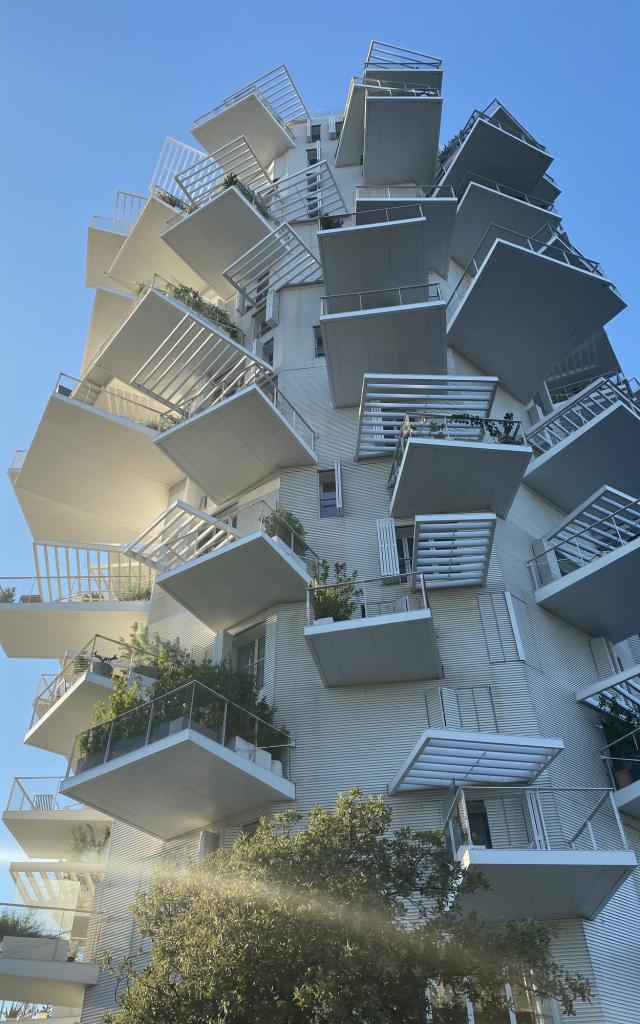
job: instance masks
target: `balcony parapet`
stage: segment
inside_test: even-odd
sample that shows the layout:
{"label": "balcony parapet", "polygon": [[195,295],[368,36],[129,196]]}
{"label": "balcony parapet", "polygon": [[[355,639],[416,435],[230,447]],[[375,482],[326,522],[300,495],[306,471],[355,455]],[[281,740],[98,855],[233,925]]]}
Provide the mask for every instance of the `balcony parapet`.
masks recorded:
{"label": "balcony parapet", "polygon": [[124,235],[128,235],[136,223],[148,199],[148,195],[144,195],[120,190],[116,193],[115,208],[113,217],[94,215],[90,222],[90,228],[109,231]]}
{"label": "balcony parapet", "polygon": [[84,857],[98,860],[105,857],[110,834],[111,818],[95,812],[61,791],[62,778],[54,777],[20,777],[14,779],[7,803],[2,816],[4,824],[30,858],[67,858],[78,828],[82,828],[87,837],[87,850]]}
{"label": "balcony parapet", "polygon": [[[602,756],[611,778],[614,789],[614,799],[618,810],[640,819],[640,725],[617,737],[602,748]],[[636,717],[638,716],[638,704],[634,709]],[[639,716],[635,721],[640,721]]]}
{"label": "balcony parapet", "polygon": [[369,71],[363,76],[353,76],[351,88],[363,87],[366,91],[367,95],[394,98],[398,97],[419,99],[424,98],[441,98],[441,92],[439,84],[420,84],[415,82],[395,80],[389,81],[382,72]]}
{"label": "balcony parapet", "polygon": [[384,200],[435,199],[456,199],[456,192],[452,186],[442,185],[434,185],[430,187],[425,187],[415,184],[402,184],[400,185],[361,186],[356,186],[355,193],[356,203],[371,200]]}
{"label": "balcony parapet", "polygon": [[321,316],[327,316],[395,308],[442,301],[439,283],[429,283],[322,296],[321,301]]}
{"label": "balcony parapet", "polygon": [[[511,186],[475,173],[471,171],[467,173],[453,191],[461,203],[469,188],[475,184],[489,189],[499,195],[519,201],[553,214],[560,216],[553,202],[538,197]],[[435,189],[448,187],[435,185]]]}
{"label": "balcony parapet", "polygon": [[184,208],[184,199],[179,177],[188,173],[190,169],[199,164],[206,157],[205,152],[171,137],[166,137],[151,180],[150,191],[169,205],[177,209]]}
{"label": "balcony parapet", "polygon": [[413,50],[376,40],[371,40],[365,63],[365,73],[374,73],[379,70],[402,70],[409,71],[442,70],[442,59]]}
{"label": "balcony parapet", "polygon": [[483,110],[474,110],[461,130],[439,153],[440,174],[444,176],[477,122],[483,122],[527,144],[544,153],[548,153],[547,149],[526,130],[506,109],[496,98]]}
{"label": "balcony parapet", "polygon": [[166,410],[143,402],[142,396],[119,388],[98,385],[87,379],[82,380],[60,372],[52,395],[73,400],[98,411],[106,413],[155,432],[168,429],[172,424],[171,416]]}
{"label": "balcony parapet", "polygon": [[541,420],[533,430],[527,432],[527,440],[537,454],[549,451],[612,406],[620,403],[640,420],[640,403],[637,397],[639,382],[633,379],[627,380],[619,376],[614,379],[600,377],[589,383],[576,395],[568,396],[560,408]]}

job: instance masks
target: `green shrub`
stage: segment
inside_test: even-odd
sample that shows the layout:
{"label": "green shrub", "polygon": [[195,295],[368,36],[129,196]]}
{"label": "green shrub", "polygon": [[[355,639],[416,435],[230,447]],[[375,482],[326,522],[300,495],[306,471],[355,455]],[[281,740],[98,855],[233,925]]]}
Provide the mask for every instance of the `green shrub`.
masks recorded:
{"label": "green shrub", "polygon": [[16,588],[15,586],[4,586],[0,585],[0,603],[14,603],[15,600]]}
{"label": "green shrub", "polygon": [[324,558],[319,565],[318,573],[311,583],[313,608],[315,619],[332,617],[334,621],[344,621],[350,619],[358,607],[363,591],[356,585],[357,571],[347,574],[345,563],[338,562],[334,563],[334,584],[329,584],[330,565]]}

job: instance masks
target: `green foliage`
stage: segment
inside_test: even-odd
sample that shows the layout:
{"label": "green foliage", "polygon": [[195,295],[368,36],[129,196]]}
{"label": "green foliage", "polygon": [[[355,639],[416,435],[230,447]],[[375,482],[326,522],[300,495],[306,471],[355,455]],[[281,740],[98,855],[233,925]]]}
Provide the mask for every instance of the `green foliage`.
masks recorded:
{"label": "green foliage", "polygon": [[161,200],[168,205],[183,212],[188,211],[188,206],[186,202],[159,186],[153,185],[153,193]]}
{"label": "green foliage", "polygon": [[222,181],[222,188],[227,189],[234,186],[265,218],[272,221],[273,218],[269,209],[256,192],[252,189],[234,172],[229,172]]}
{"label": "green foliage", "polygon": [[156,875],[150,890],[139,893],[132,909],[142,939],[152,939],[152,954],[144,967],[135,956],[117,962],[107,952],[104,965],[122,982],[119,1013],[105,1017],[115,1024],[172,1024],[177,1020],[210,1024],[402,1024],[423,1024],[426,1018],[425,992],[443,986],[451,1007],[463,1008],[467,998],[481,1004],[489,1020],[506,1008],[505,982],[528,977],[541,997],[557,997],[568,1014],[573,1013],[575,999],[589,999],[589,982],[567,972],[550,957],[550,928],[533,920],[498,922],[461,914],[460,897],[483,883],[450,860],[444,834],[403,828],[391,832],[391,811],[383,796],[365,799],[355,790],[338,798],[334,812],[315,806],[305,820],[293,810],[260,822],[254,835],[241,835],[233,848],[219,851],[183,872],[171,867]]}
{"label": "green foliage", "polygon": [[15,601],[16,587],[14,586],[6,586],[0,585],[0,603],[12,603]]}
{"label": "green foliage", "polygon": [[267,535],[279,538],[297,554],[304,555],[306,548],[304,527],[300,520],[292,513],[286,509],[278,506],[275,510],[262,517],[262,528]]}
{"label": "green foliage", "polygon": [[520,426],[519,422],[514,420],[514,413],[510,411],[505,413],[502,419],[492,419],[466,413],[453,414],[445,418],[429,420],[425,417],[421,418],[420,423],[422,430],[426,430],[433,439],[442,439],[446,437],[446,428],[447,424],[476,427],[486,430],[490,437],[499,444],[524,445],[524,439],[519,433]]}
{"label": "green foliage", "polygon": [[444,146],[439,150],[438,157],[441,164],[445,162],[448,157],[458,145],[461,141],[463,136],[463,131],[460,131],[450,138]]}
{"label": "green foliage", "polygon": [[132,601],[149,600],[151,596],[152,586],[151,581],[140,580],[121,586],[118,591],[118,599],[124,601]]}
{"label": "green foliage", "polygon": [[35,913],[28,910],[10,910],[6,908],[0,908],[0,942],[5,936],[20,937],[46,937],[50,934],[42,928]]}
{"label": "green foliage", "polygon": [[19,1002],[12,1002],[0,1008],[0,1020],[32,1019],[36,1017],[50,1016],[49,1008],[43,1005],[35,1003]]}
{"label": "green foliage", "polygon": [[84,862],[89,861],[103,861],[106,857],[108,850],[111,834],[111,827],[107,825],[102,830],[97,830],[91,825],[78,826],[72,830],[72,839],[65,851],[65,856],[68,860]]}
{"label": "green foliage", "polygon": [[242,340],[242,332],[238,329],[225,311],[215,304],[206,300],[194,289],[181,284],[166,283],[165,288],[167,294],[191,308],[197,313],[224,329],[234,340],[238,341]]}
{"label": "green foliage", "polygon": [[320,214],[319,221],[321,230],[325,230],[336,229],[342,227],[344,223],[344,217]]}
{"label": "green foliage", "polygon": [[334,566],[334,584],[329,584],[330,565],[324,558],[319,564],[317,575],[311,581],[313,610],[316,619],[332,617],[336,622],[350,619],[357,608],[363,593],[361,588],[356,585],[357,571],[355,570],[349,575],[346,570],[346,563],[336,562]]}

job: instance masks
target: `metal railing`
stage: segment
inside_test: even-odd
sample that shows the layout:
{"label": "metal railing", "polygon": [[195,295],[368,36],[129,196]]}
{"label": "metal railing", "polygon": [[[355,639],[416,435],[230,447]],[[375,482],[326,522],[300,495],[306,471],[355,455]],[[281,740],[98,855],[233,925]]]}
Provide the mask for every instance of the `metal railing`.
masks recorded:
{"label": "metal railing", "polygon": [[224,270],[224,275],[236,290],[242,294],[249,305],[258,307],[266,303],[269,291],[277,291],[288,285],[322,281],[322,271],[320,263],[315,255],[288,224],[281,224]]}
{"label": "metal railing", "polygon": [[369,311],[442,301],[440,287],[437,282],[396,287],[356,292],[321,296],[321,316],[362,311]]}
{"label": "metal railing", "polygon": [[[461,846],[479,846],[491,849],[604,851],[627,850],[627,842],[610,789],[569,787],[484,785],[475,787],[452,787],[444,801],[444,825],[448,830],[454,856]],[[474,802],[474,811],[481,805],[485,822],[484,826],[479,826],[477,813],[470,820],[468,804]]]}
{"label": "metal railing", "polygon": [[[519,124],[498,101],[494,100],[485,110],[474,110],[462,129],[455,137],[444,157],[441,156],[441,175],[446,172],[477,122],[484,122],[534,147],[542,152],[547,153],[547,149]],[[500,112],[507,115],[500,117]]]}
{"label": "metal railing", "polygon": [[487,685],[458,687],[439,686],[435,694],[430,688],[425,697],[428,727],[465,731],[498,733],[498,722],[492,688]]}
{"label": "metal railing", "polygon": [[342,217],[347,211],[330,166],[325,159],[311,166],[279,179],[273,186],[269,207],[272,218],[281,223],[314,220],[321,216],[330,217]]}
{"label": "metal railing", "polygon": [[114,216],[111,218],[97,215],[93,216],[90,222],[91,227],[112,231],[127,235],[135,225],[142,211],[148,200],[148,196],[130,192],[118,191],[116,196]]}
{"label": "metal railing", "polygon": [[263,103],[265,107],[287,131],[293,140],[293,135],[286,125],[290,122],[301,119],[308,119],[309,113],[285,65],[281,65],[274,69],[225,99],[218,105],[196,119],[193,124],[193,128],[197,128],[238,102],[250,96],[254,95]]}
{"label": "metal railing", "polygon": [[365,76],[354,76],[352,80],[352,88],[360,86],[372,91],[377,95],[381,95],[392,98],[397,97],[402,97],[422,99],[440,98],[441,94],[440,87],[433,84],[421,83],[406,81],[386,80],[382,77],[376,77],[374,73],[367,72]]}
{"label": "metal railing", "polygon": [[412,611],[429,610],[429,603],[423,575],[407,572],[392,582],[386,577],[357,578],[353,581],[328,583],[320,585],[313,583],[307,590],[307,623],[311,626],[327,618],[339,621],[361,619],[404,614]]}
{"label": "metal railing", "polygon": [[[586,503],[573,518],[565,522],[555,534],[543,541],[544,550],[534,556],[529,562],[536,587],[562,578],[610,553],[637,541],[640,537],[640,499],[625,501],[625,496],[605,486],[591,501]],[[612,510],[605,514],[604,509],[613,506]]]}
{"label": "metal railing", "polygon": [[82,809],[83,805],[77,801],[70,798],[60,792],[60,785],[64,780],[60,777],[16,777],[13,781],[5,811],[13,813],[17,812],[32,813],[53,812],[73,809],[78,810]]}
{"label": "metal railing", "polygon": [[527,440],[537,453],[546,452],[567,438],[607,409],[618,403],[622,403],[633,415],[640,419],[640,406],[633,396],[633,382],[616,383],[605,378],[599,378],[595,383],[581,391],[558,410],[543,420],[543,422],[527,433]]}
{"label": "metal railing", "polygon": [[273,186],[267,172],[258,159],[246,138],[243,134],[216,150],[213,154],[203,155],[195,162],[174,176],[178,187],[186,197],[192,209],[197,208],[222,192],[227,187],[224,182],[232,176],[238,178],[250,192],[260,197],[270,192]]}
{"label": "metal railing", "polygon": [[440,70],[442,66],[442,60],[433,56],[376,40],[371,40],[365,63],[365,70],[380,68],[422,71],[427,70]]}
{"label": "metal railing", "polygon": [[144,403],[141,396],[117,388],[98,385],[88,380],[81,380],[61,372],[58,377],[53,394],[60,397],[65,397],[101,411],[155,431],[168,429],[172,425],[170,415],[166,411]]}
{"label": "metal railing", "polygon": [[181,501],[176,501],[150,524],[146,529],[126,550],[131,556],[161,573],[180,568],[197,558],[210,554],[244,537],[263,531],[288,548],[311,572],[315,572],[319,558],[299,533],[291,527],[283,510],[274,508],[265,501],[258,501],[236,507],[226,515],[223,510],[214,517]]}
{"label": "metal railing", "polygon": [[[120,574],[77,576],[69,576],[62,579],[58,576],[4,577],[0,578],[0,605],[13,604],[32,604],[66,602],[83,602],[148,601],[151,595],[153,580],[153,576],[148,576],[146,583],[141,578],[139,572],[133,570],[128,573]],[[7,596],[7,591],[14,593]]]}
{"label": "metal railing", "polygon": [[0,951],[0,958],[22,959],[27,958],[32,961],[59,962],[91,962],[95,953],[95,945],[85,936],[91,916],[91,911],[74,908],[4,902],[0,906],[0,912],[7,922]]}
{"label": "metal railing", "polygon": [[[31,588],[29,600],[53,601],[68,600],[148,600],[154,579],[148,570],[144,570],[126,554],[123,545],[62,545],[43,541],[34,543],[35,580],[36,586]],[[22,577],[31,581],[33,577]]]}
{"label": "metal railing", "polygon": [[292,744],[288,734],[196,680],[186,684],[126,712],[108,722],[93,727],[77,736],[68,765],[67,779],[110,762],[133,751],[144,749],[169,736],[185,730],[191,730],[282,777],[289,778],[289,750]]}
{"label": "metal railing", "polygon": [[[596,275],[606,280],[602,266],[597,262],[584,257],[578,250],[558,234],[551,225],[543,225],[534,236],[526,236],[497,224],[491,224],[487,230],[462,275],[447,304],[447,317],[449,323],[464,300],[476,277],[495,243],[501,241],[513,244],[521,248],[576,269]],[[607,282],[610,288],[617,293],[616,289],[611,283]]]}
{"label": "metal railing", "polygon": [[460,184],[456,187],[455,192],[461,201],[469,187],[474,184],[486,187],[499,194],[511,198],[516,199],[529,205],[537,207],[547,212],[559,214],[553,202],[549,202],[538,198],[513,187],[482,176],[469,171],[463,178]]}
{"label": "metal railing", "polygon": [[436,185],[429,187],[423,187],[416,184],[404,185],[366,186],[356,186],[355,193],[355,202],[380,199],[407,199],[411,198],[426,199],[456,198],[456,191],[452,186],[442,185]]}
{"label": "metal railing", "polygon": [[340,222],[331,227],[325,228],[321,227],[321,231],[334,230],[372,225],[380,225],[399,221],[416,220],[425,220],[425,214],[416,202],[405,205],[396,205],[388,207],[378,206],[368,209],[344,214],[335,219]]}
{"label": "metal railing", "polygon": [[206,156],[202,151],[190,145],[181,142],[171,137],[166,137],[160,155],[152,176],[150,188],[154,192],[179,199],[181,188],[177,178]]}
{"label": "metal railing", "polygon": [[640,725],[602,747],[602,755],[609,772],[614,788],[620,790],[640,781]]}
{"label": "metal railing", "polygon": [[144,686],[147,680],[157,675],[157,668],[149,663],[149,655],[142,650],[118,640],[96,634],[76,653],[65,655],[60,672],[51,674],[42,674],[35,694],[30,729],[34,727],[53,706],[82,680],[87,673],[109,680],[124,677],[132,683],[137,682]]}
{"label": "metal railing", "polygon": [[22,467],[28,453],[28,450],[20,450],[20,449],[16,451],[9,467],[9,472],[15,471],[19,471]]}
{"label": "metal railing", "polygon": [[442,440],[493,445],[511,445],[522,446],[525,442],[521,422],[508,417],[502,419],[477,416],[462,412],[458,414],[442,416],[434,415],[417,418],[407,415],[404,419],[394,454],[387,487],[392,490],[395,485],[406,450],[412,438],[434,441]]}

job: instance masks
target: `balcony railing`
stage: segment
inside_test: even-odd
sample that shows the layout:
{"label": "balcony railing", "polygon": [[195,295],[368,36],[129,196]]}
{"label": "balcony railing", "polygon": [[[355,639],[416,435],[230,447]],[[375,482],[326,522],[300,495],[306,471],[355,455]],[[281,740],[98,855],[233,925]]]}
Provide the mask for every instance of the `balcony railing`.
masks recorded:
{"label": "balcony railing", "polygon": [[101,577],[96,575],[86,576],[69,575],[62,579],[58,576],[14,577],[0,577],[0,605],[66,602],[88,602],[92,603],[122,601],[146,601],[150,598],[152,587],[152,576],[142,579],[135,569],[128,573]]}
{"label": "balcony railing", "polygon": [[378,69],[397,69],[414,71],[431,70],[440,70],[442,66],[442,60],[433,56],[379,41],[373,39],[370,44],[364,68],[368,71]]}
{"label": "balcony railing", "polygon": [[330,167],[326,160],[279,179],[274,185],[270,203],[271,216],[281,223],[296,221],[313,220],[319,217],[340,217],[347,213],[346,208]]}
{"label": "balcony railing", "polygon": [[408,415],[405,417],[395,451],[389,477],[388,486],[390,490],[394,488],[406,449],[412,438],[435,441],[441,440],[496,445],[515,445],[520,446],[525,443],[521,422],[509,417],[502,419],[477,416],[464,412],[455,415],[422,417],[417,421]]}
{"label": "balcony railing", "polygon": [[440,285],[436,282],[423,284],[321,296],[321,315],[330,315],[378,310],[378,309],[408,306],[441,301]]}
{"label": "balcony railing", "polygon": [[290,284],[300,284],[320,281],[322,277],[320,262],[288,224],[282,224],[253,246],[224,271],[224,275],[234,288],[241,293],[250,306],[260,306],[266,303],[270,291],[277,291]]}
{"label": "balcony railing", "polygon": [[394,81],[390,82],[382,77],[377,79],[374,70],[363,76],[354,76],[352,80],[352,86],[362,86],[374,95],[395,98],[399,97],[414,98],[439,98],[441,94],[439,87],[432,84],[419,84],[412,82]]}
{"label": "balcony railing", "polygon": [[[447,318],[450,322],[465,298],[474,280],[495,243],[499,241],[508,242],[528,251],[574,268],[593,274],[606,280],[602,266],[597,262],[585,257],[550,225],[543,225],[535,235],[529,237],[504,227],[492,224],[487,230],[452,294],[447,305]],[[609,282],[609,286],[617,295],[617,290]]]}
{"label": "balcony railing", "polygon": [[621,403],[640,420],[640,406],[634,397],[634,382],[621,380],[617,383],[603,378],[598,378],[595,383],[587,387],[554,414],[546,418],[541,426],[527,433],[527,440],[537,453],[546,452],[617,403]]}
{"label": "balcony railing", "polygon": [[[554,787],[546,786],[484,786],[455,788],[445,802],[445,826],[448,830],[454,854],[463,845],[484,847],[488,849],[604,851],[627,850],[626,839],[610,789]],[[469,819],[469,802],[483,803],[486,814],[486,827],[478,829],[477,819]]]}
{"label": "balcony railing", "polygon": [[463,144],[477,122],[482,121],[534,147],[544,153],[548,150],[520,125],[496,99],[483,111],[474,110],[463,128],[445,148],[440,155],[441,171],[443,175],[451,164]]}
{"label": "balcony railing", "polygon": [[5,810],[5,812],[39,813],[53,811],[76,810],[81,809],[83,805],[61,793],[60,786],[63,779],[58,777],[19,777],[14,779]]}
{"label": "balcony railing", "polygon": [[177,500],[152,523],[127,549],[131,556],[160,573],[164,573],[181,568],[195,559],[213,552],[243,537],[259,532],[265,532],[299,558],[311,572],[316,572],[318,557],[300,534],[295,531],[281,512],[264,501],[258,501],[237,507],[226,517],[222,511],[216,516],[211,516]]}
{"label": "balcony railing", "polygon": [[221,745],[285,778],[289,778],[289,750],[292,745],[289,735],[199,682],[194,680],[100,725],[95,726],[77,736],[68,766],[67,779],[110,762],[120,756],[149,747],[158,741],[183,730],[191,730]]}
{"label": "balcony railing", "polygon": [[356,186],[355,195],[356,202],[361,201],[381,199],[401,199],[420,198],[429,199],[456,198],[456,192],[452,186],[439,186],[423,187],[416,184],[408,184],[404,185],[366,186]]}
{"label": "balcony railing", "polygon": [[422,211],[417,210],[415,203],[404,205],[397,205],[389,207],[381,207],[377,206],[371,209],[345,214],[336,219],[340,222],[327,227],[320,230],[333,230],[391,223],[399,221],[414,220],[420,219],[423,215]]}
{"label": "balcony railing", "polygon": [[544,540],[545,550],[535,556],[529,564],[537,587],[561,578],[637,540],[640,536],[640,499],[625,500],[628,496],[605,486],[570,519],[564,523],[555,533]]}
{"label": "balcony railing", "polygon": [[558,212],[554,204],[543,200],[515,188],[484,177],[473,172],[469,172],[464,177],[455,191],[460,201],[470,185],[475,184],[485,187],[496,193],[542,209],[548,212],[557,214]]}
{"label": "balcony railing", "polygon": [[130,192],[118,191],[116,197],[114,216],[110,218],[96,215],[90,220],[90,227],[101,229],[128,235],[136,223],[142,211],[148,200],[148,196]]}
{"label": "balcony railing", "polygon": [[477,732],[499,733],[499,728],[492,688],[488,686],[451,687],[447,686],[438,687],[436,693],[428,692],[426,702],[427,722],[428,728],[446,729]]}
{"label": "balcony railing", "polygon": [[13,471],[18,472],[22,467],[28,453],[28,450],[17,450],[15,453],[13,458],[9,467],[9,472]]}
{"label": "balcony railing", "polygon": [[290,122],[301,119],[308,119],[309,114],[296,87],[285,65],[281,65],[225,99],[220,104],[194,120],[194,128],[203,124],[230,107],[249,96],[256,95],[269,111],[294,138],[287,126]]}
{"label": "balcony railing", "polygon": [[632,784],[640,781],[640,727],[633,729],[606,745],[602,750],[602,755],[608,767],[613,784],[616,790],[621,790]]}
{"label": "balcony railing", "polygon": [[151,180],[151,191],[163,198],[171,197],[180,200],[181,196],[181,188],[177,179],[182,174],[202,160],[205,155],[201,150],[167,136],[164,143]]}
{"label": "balcony railing", "polygon": [[53,394],[56,396],[67,397],[83,404],[156,431],[168,429],[172,424],[170,415],[165,411],[154,408],[140,400],[141,396],[134,397],[131,393],[112,387],[104,387],[87,380],[81,380],[60,372]]}
{"label": "balcony railing", "polygon": [[267,201],[273,185],[266,171],[256,156],[245,136],[241,136],[221,147],[210,155],[200,155],[199,159],[175,175],[175,183],[186,197],[191,208],[197,208],[225,190],[234,178],[238,178],[240,184],[245,186],[253,196]]}
{"label": "balcony railing", "polygon": [[[356,578],[354,582],[336,583],[309,587],[307,591],[307,622],[310,627],[324,618],[332,617],[335,621],[369,619],[380,616],[399,615],[413,611],[429,610],[429,603],[423,575],[408,572],[393,580],[388,577]],[[336,619],[336,613],[344,617]]]}
{"label": "balcony railing", "polygon": [[[15,959],[27,958],[32,961],[89,963],[94,961],[96,952],[95,929],[91,929],[91,938],[82,935],[90,924],[92,911],[74,908],[6,902],[0,904],[0,913],[7,922],[0,953],[0,960],[4,957]],[[32,936],[20,931],[20,925],[33,931]],[[12,935],[11,921],[15,921],[16,935]],[[59,943],[61,939],[65,943],[61,950]]]}

